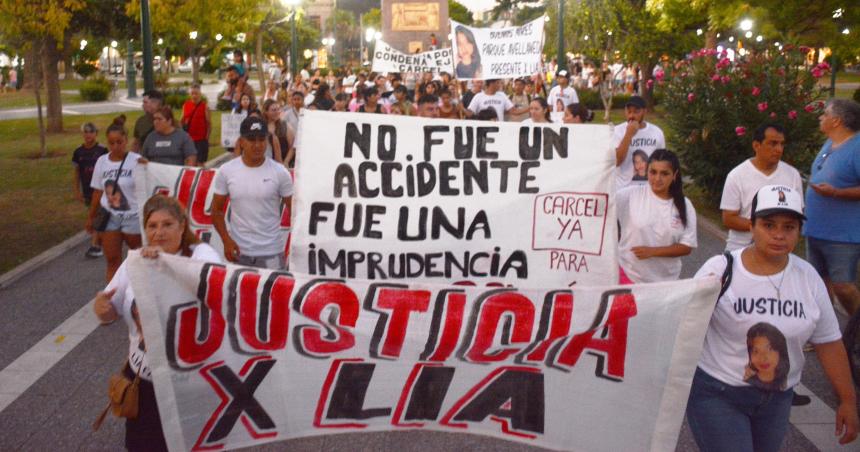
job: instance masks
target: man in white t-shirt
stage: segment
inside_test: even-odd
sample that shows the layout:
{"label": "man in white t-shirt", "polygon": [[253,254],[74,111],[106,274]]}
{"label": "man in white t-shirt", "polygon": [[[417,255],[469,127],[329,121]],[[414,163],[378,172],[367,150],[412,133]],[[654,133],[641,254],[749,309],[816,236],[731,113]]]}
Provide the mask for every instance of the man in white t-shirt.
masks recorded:
{"label": "man in white t-shirt", "polygon": [[802,181],[798,170],[781,160],[785,144],[785,133],[781,126],[774,124],[765,124],[758,127],[754,133],[752,146],[756,156],[746,160],[734,168],[726,178],[720,205],[723,223],[729,230],[725,251],[732,251],[748,246],[752,241],[751,225],[750,220],[752,199],[761,187],[768,185],[784,185],[802,193]]}
{"label": "man in white t-shirt", "polygon": [[656,149],[662,149],[666,147],[663,131],[655,125],[645,121],[646,109],[646,104],[643,98],[639,96],[632,96],[625,106],[626,123],[615,126],[613,134],[613,141],[616,151],[616,190],[634,184],[647,184],[647,160]]}
{"label": "man in white t-shirt", "polygon": [[516,115],[528,112],[528,108],[519,108],[514,105],[504,92],[500,91],[500,82],[499,78],[485,81],[483,92],[475,94],[468,106],[467,114],[470,118],[475,116],[484,109],[491,108],[495,110],[499,121],[503,121],[506,113]]}
{"label": "man in white t-shirt", "polygon": [[[241,123],[238,144],[242,151],[241,157],[227,163],[220,168],[214,180],[214,194],[212,202],[212,215],[213,223],[224,244],[224,254],[228,261],[261,268],[280,269],[285,268],[285,238],[281,231],[282,205],[289,209],[293,190],[293,181],[285,167],[266,156],[267,125],[261,118],[249,117]],[[225,206],[230,197],[230,211],[229,226],[225,220]]]}
{"label": "man in white t-shirt", "polygon": [[556,77],[557,85],[550,90],[547,100],[551,112],[564,112],[565,108],[570,104],[579,103],[578,95],[575,89],[569,86],[569,74],[567,70],[562,69],[557,72]]}

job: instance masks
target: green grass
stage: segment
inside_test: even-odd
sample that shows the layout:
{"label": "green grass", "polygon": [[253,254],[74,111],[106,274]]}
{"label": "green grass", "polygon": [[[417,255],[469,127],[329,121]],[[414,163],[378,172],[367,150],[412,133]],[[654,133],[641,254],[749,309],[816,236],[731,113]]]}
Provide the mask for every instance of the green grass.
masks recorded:
{"label": "green grass", "polygon": [[849,73],[844,71],[837,73],[836,83],[860,83],[860,73],[853,72]]}
{"label": "green grass", "polygon": [[[36,101],[34,92],[30,89],[23,89],[18,91],[9,91],[5,93],[0,93],[0,110],[7,109],[34,107],[36,106]],[[84,102],[78,93],[61,93],[61,100],[63,105],[78,103]],[[47,94],[42,90],[42,103],[44,108],[47,101]]]}
{"label": "green grass", "polygon": [[[72,153],[82,142],[80,127],[85,122],[93,122],[100,128],[100,142],[105,143],[103,132],[117,114],[64,116],[65,133],[51,134],[47,137],[48,158],[39,158],[39,133],[36,119],[25,119],[0,121],[0,166],[3,176],[3,183],[0,187],[0,235],[4,240],[4,252],[0,254],[0,273],[4,273],[30,258],[61,242],[81,230],[85,222],[85,207],[74,198],[71,159]],[[212,140],[216,145],[220,137],[220,112],[212,112],[213,133]],[[127,128],[131,129],[142,112],[126,112]],[[219,146],[213,146],[210,151],[210,160],[225,151]]]}

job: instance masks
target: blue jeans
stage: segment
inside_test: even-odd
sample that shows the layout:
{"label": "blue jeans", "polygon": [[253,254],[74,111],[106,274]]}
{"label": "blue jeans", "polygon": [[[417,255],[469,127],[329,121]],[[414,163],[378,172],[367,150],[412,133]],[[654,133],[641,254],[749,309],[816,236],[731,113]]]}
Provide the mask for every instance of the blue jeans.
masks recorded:
{"label": "blue jeans", "polygon": [[752,387],[738,387],[728,385],[712,377],[697,367],[693,381],[686,412],[688,421],[695,440],[702,452],[775,452],[779,450],[788,429],[793,390],[778,392],[766,391]]}

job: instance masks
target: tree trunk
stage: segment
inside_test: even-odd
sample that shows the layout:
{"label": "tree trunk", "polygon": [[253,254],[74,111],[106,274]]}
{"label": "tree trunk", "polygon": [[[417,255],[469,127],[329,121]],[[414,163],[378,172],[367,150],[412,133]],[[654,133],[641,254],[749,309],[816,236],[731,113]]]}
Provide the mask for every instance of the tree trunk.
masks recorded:
{"label": "tree trunk", "polygon": [[258,77],[260,85],[260,91],[265,94],[266,91],[266,75],[263,68],[263,57],[262,59],[263,51],[263,39],[264,29],[262,25],[258,28],[257,32],[255,50],[255,57],[256,63],[258,70]]}
{"label": "tree trunk", "polygon": [[48,132],[53,133],[58,133],[63,132],[63,125],[62,108],[58,69],[58,62],[60,59],[56,41],[52,38],[47,38],[41,53],[41,60],[43,76],[43,81],[46,89],[47,105]]}
{"label": "tree trunk", "polygon": [[645,101],[649,111],[652,111],[654,106],[653,91],[653,87],[649,89],[647,86],[647,81],[653,79],[652,75],[655,64],[651,59],[646,61],[640,62],[639,92]]}
{"label": "tree trunk", "polygon": [[200,67],[199,59],[197,55],[197,48],[191,48],[190,52],[192,63],[192,83],[199,84],[199,65]]}
{"label": "tree trunk", "polygon": [[34,92],[36,100],[38,124],[40,141],[40,154],[41,158],[47,158],[46,133],[43,116],[43,112],[41,94],[41,73],[39,61],[29,59],[29,55],[39,55],[42,51],[40,42],[34,42],[27,54],[29,63],[26,72],[31,82],[31,86]]}
{"label": "tree trunk", "polygon": [[64,37],[63,48],[62,53],[62,57],[64,64],[64,80],[70,80],[74,79],[74,75],[75,73],[74,69],[73,60],[74,48],[71,43],[72,38],[71,33],[67,32]]}
{"label": "tree trunk", "polygon": [[26,52],[24,62],[25,62],[23,74],[19,74],[19,78],[23,76],[23,83],[22,88],[29,89],[33,89],[38,85],[40,85],[39,80],[41,71],[36,67],[40,65],[40,48],[35,42]]}
{"label": "tree trunk", "polygon": [[714,49],[717,47],[717,41],[716,32],[714,31],[708,30],[705,34],[705,48]]}

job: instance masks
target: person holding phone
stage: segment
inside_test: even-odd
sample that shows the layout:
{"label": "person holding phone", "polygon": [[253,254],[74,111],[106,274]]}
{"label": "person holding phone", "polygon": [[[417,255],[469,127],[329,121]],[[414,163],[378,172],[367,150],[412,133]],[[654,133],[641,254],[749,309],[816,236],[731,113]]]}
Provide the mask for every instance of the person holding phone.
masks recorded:
{"label": "person holding phone", "polygon": [[647,159],[657,149],[665,148],[665,139],[663,131],[657,126],[644,120],[647,112],[645,100],[639,96],[632,96],[625,106],[626,123],[615,126],[613,134],[613,141],[616,151],[616,188],[620,189],[632,184],[645,185],[647,178],[635,178],[635,171],[633,158],[634,154],[641,155],[635,151],[641,150]]}

